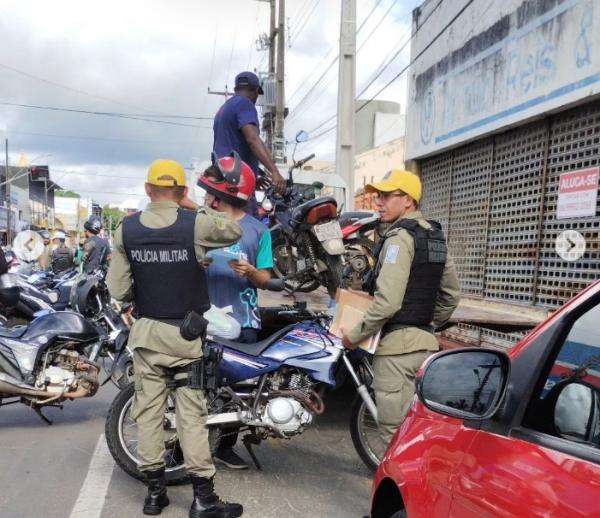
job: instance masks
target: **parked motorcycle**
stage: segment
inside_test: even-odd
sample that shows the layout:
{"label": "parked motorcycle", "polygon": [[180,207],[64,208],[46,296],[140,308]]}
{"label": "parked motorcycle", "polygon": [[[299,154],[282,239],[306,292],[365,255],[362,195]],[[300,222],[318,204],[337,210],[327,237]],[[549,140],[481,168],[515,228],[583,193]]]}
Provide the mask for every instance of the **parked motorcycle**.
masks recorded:
{"label": "parked motorcycle", "polygon": [[[350,428],[354,445],[362,459],[372,468],[376,467],[385,450],[385,446],[379,439],[376,422],[376,408],[369,390],[373,371],[365,353],[346,351],[338,338],[326,331],[330,315],[312,313],[309,320],[288,325],[266,339],[255,344],[242,344],[209,335],[205,348],[205,358],[216,358],[210,366],[216,370],[216,387],[206,391],[209,412],[207,423],[212,452],[217,448],[223,428],[239,427],[239,431],[248,431],[242,440],[256,464],[261,467],[251,447],[269,438],[289,439],[302,433],[325,409],[323,398],[324,391],[339,386],[345,377],[350,377],[356,386],[358,394],[352,406]],[[133,384],[120,392],[112,403],[107,417],[105,431],[109,449],[117,464],[132,477],[144,479],[138,468],[137,443],[137,429],[131,413],[134,394]],[[175,419],[175,397],[169,396],[164,420],[166,476],[169,484],[181,483],[187,476],[179,443]],[[363,357],[352,363],[351,356],[357,354]]]}
{"label": "parked motorcycle", "polygon": [[[103,303],[97,304],[102,298],[97,288],[100,279],[87,280],[73,290],[74,302],[78,311],[55,311],[51,308],[39,312],[29,324],[9,328],[0,326],[0,406],[17,403],[22,403],[30,407],[47,423],[52,424],[40,411],[45,406],[62,406],[64,401],[93,396],[99,388],[101,366],[98,362],[110,359],[122,358],[119,362],[114,361],[106,369],[112,382],[119,387],[127,386],[131,379],[126,369],[130,357],[126,350],[128,331],[125,325],[118,326],[120,319]],[[11,274],[0,275],[0,302],[8,308],[20,303],[22,287]]]}
{"label": "parked motorcycle", "polygon": [[288,187],[283,194],[275,193],[271,187],[266,192],[262,207],[269,212],[273,251],[273,270],[276,276],[285,281],[289,292],[306,292],[315,290],[319,285],[326,287],[329,294],[333,299],[338,288],[344,286],[343,272],[344,268],[344,246],[337,211],[337,201],[332,197],[327,196],[317,198],[293,185],[293,170],[301,167],[315,156],[314,154],[293,163],[288,172]]}
{"label": "parked motorcycle", "polygon": [[377,259],[373,253],[375,246],[375,238],[381,223],[380,216],[376,213],[368,211],[358,211],[354,212],[344,212],[339,217],[345,249],[345,259],[344,278],[346,286],[356,290],[363,290],[363,281],[368,272],[374,268]]}

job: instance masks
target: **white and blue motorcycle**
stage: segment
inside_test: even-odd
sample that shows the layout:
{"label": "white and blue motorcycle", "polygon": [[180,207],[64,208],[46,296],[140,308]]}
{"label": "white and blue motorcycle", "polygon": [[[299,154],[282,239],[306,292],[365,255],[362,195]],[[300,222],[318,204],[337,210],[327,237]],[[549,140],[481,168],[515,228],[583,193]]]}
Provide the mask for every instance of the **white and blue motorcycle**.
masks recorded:
{"label": "white and blue motorcycle", "polygon": [[[205,348],[205,357],[211,355],[219,357],[215,388],[207,390],[209,439],[214,453],[224,429],[238,428],[240,432],[247,432],[243,437],[243,442],[256,465],[260,467],[251,447],[270,437],[288,439],[303,432],[325,409],[322,396],[326,390],[336,388],[349,376],[357,388],[358,393],[351,408],[350,431],[355,448],[366,465],[375,470],[386,448],[379,438],[376,419],[376,408],[369,388],[372,380],[372,369],[366,353],[345,351],[340,339],[328,332],[327,327],[330,316],[304,310],[305,321],[288,325],[264,340],[254,344],[243,344],[209,336]],[[137,427],[131,416],[134,388],[130,385],[117,395],[110,408],[106,423],[106,437],[111,454],[119,466],[131,476],[143,479],[138,469],[137,444]],[[164,420],[166,476],[169,484],[181,483],[187,477],[179,444],[175,420],[175,398],[169,396]],[[289,316],[289,309],[284,312]]]}

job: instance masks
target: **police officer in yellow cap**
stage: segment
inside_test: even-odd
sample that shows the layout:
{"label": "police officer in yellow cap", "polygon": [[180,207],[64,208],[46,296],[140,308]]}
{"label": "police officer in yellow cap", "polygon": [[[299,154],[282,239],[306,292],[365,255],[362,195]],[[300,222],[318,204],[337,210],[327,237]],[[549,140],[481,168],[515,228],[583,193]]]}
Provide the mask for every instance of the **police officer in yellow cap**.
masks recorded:
{"label": "police officer in yellow cap", "polygon": [[213,479],[215,471],[211,458],[206,426],[207,406],[200,380],[202,376],[202,343],[206,320],[201,316],[209,307],[206,276],[202,264],[207,249],[231,245],[241,238],[241,228],[237,222],[208,208],[200,208],[189,199],[184,168],[173,160],[157,160],[149,168],[145,190],[151,201],[143,211],[125,218],[114,236],[114,255],[108,272],[107,281],[112,297],[122,301],[133,300],[139,317],[131,329],[128,346],[133,349],[135,392],[132,415],[138,425],[138,441],[139,469],[145,473],[149,490],[142,510],[145,514],[158,515],[168,503],[165,478],[163,419],[168,392],[167,381],[170,377],[175,382],[177,431],[187,470],[193,483],[194,499],[189,514],[191,518],[214,517],[237,517],[242,515],[242,505],[224,502],[215,495]]}
{"label": "police officer in yellow cap", "polygon": [[376,203],[382,222],[392,223],[375,250],[378,260],[374,273],[367,281],[367,288],[374,297],[363,320],[343,336],[343,344],[350,349],[355,348],[357,343],[381,330],[381,338],[374,357],[374,389],[378,414],[378,421],[381,438],[387,444],[406,416],[414,396],[414,383],[416,372],[427,356],[440,349],[433,330],[448,321],[459,302],[460,289],[454,265],[448,254],[445,238],[439,223],[426,220],[418,209],[422,189],[419,177],[411,172],[394,170],[387,173],[381,182],[367,185],[366,191],[376,194]]}

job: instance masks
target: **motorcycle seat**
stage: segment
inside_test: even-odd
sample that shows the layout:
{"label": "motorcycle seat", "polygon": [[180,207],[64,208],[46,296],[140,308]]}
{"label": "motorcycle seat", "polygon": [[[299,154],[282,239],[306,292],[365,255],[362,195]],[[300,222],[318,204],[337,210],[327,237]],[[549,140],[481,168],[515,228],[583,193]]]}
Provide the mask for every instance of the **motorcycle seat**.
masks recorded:
{"label": "motorcycle seat", "polygon": [[236,342],[215,336],[209,337],[209,340],[213,342],[247,355],[254,356],[260,356],[267,348],[289,332],[293,328],[295,324],[291,324],[286,326],[263,340],[252,344]]}
{"label": "motorcycle seat", "polygon": [[294,208],[292,212],[291,220],[298,223],[304,220],[306,215],[308,211],[317,206],[323,205],[327,203],[333,203],[337,208],[337,202],[334,197],[329,196],[325,196],[311,200],[309,200]]}
{"label": "motorcycle seat", "polygon": [[19,338],[24,334],[28,327],[24,325],[22,326],[17,326],[10,328],[0,326],[0,337],[10,338],[14,339]]}

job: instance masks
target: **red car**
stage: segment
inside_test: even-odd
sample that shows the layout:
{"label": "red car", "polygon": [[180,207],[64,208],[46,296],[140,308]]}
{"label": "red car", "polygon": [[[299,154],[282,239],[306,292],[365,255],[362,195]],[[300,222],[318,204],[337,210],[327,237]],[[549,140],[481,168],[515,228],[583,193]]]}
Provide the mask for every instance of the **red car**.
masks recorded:
{"label": "red car", "polygon": [[423,365],[417,378],[417,398],[405,421],[396,433],[375,476],[371,506],[371,518],[504,517],[600,517],[600,281],[590,286],[540,325],[507,354],[489,349],[460,349],[435,354]]}

